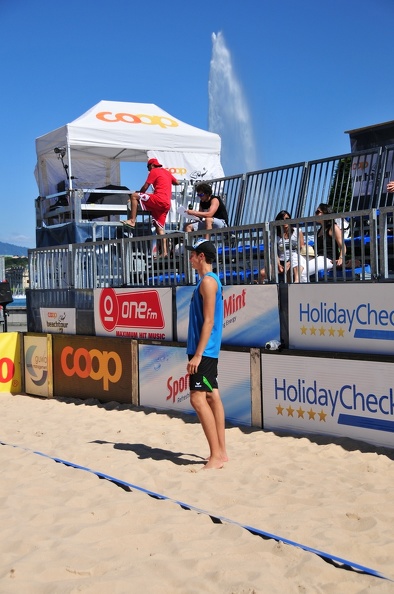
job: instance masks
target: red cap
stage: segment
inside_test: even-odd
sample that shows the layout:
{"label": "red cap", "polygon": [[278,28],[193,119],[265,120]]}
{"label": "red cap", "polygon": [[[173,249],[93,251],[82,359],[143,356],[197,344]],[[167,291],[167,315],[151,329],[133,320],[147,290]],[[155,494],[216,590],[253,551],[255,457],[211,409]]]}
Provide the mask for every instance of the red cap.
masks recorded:
{"label": "red cap", "polygon": [[151,158],[153,159],[149,159],[147,164],[148,166],[150,165],[154,165],[158,167],[162,167],[162,166],[156,158]]}

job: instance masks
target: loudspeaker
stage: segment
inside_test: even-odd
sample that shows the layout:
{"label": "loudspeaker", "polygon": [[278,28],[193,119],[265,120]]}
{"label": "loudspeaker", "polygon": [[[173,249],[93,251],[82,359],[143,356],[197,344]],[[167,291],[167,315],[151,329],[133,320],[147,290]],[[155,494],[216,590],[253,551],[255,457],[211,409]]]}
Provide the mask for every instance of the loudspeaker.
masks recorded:
{"label": "loudspeaker", "polygon": [[6,305],[14,301],[13,300],[13,299],[9,283],[8,281],[3,281],[5,282],[0,282],[0,305]]}

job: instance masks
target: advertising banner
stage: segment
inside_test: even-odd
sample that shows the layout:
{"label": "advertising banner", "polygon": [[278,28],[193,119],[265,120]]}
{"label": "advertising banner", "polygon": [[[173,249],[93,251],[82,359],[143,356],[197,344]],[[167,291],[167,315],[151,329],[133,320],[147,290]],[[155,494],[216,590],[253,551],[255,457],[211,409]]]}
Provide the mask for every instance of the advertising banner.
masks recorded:
{"label": "advertising banner", "polygon": [[75,308],[44,308],[40,307],[40,313],[43,333],[53,333],[76,334],[76,312]]}
{"label": "advertising banner", "polygon": [[48,349],[48,340],[47,336],[40,336],[36,335],[32,336],[24,335],[25,388],[26,393],[43,397],[51,397],[52,395],[50,388],[53,384],[51,375],[51,364]]}
{"label": "advertising banner", "polygon": [[107,402],[114,401],[121,403],[132,403],[132,364],[131,341],[129,340],[74,336],[65,336],[53,335],[53,350],[54,392],[57,397],[69,397],[85,399],[92,398]]}
{"label": "advertising banner", "polygon": [[[190,394],[189,375],[186,370],[187,362],[186,348],[155,345],[139,345],[140,405],[165,410],[171,410],[190,413],[194,412],[190,404]],[[221,351],[219,360],[218,373],[219,390],[224,406],[226,419],[236,424],[251,426],[250,352],[239,352]]]}
{"label": "advertising banner", "polygon": [[359,283],[333,284],[320,283],[313,286],[313,292],[310,285],[289,285],[289,348],[360,353],[394,354],[394,284],[363,284]]}
{"label": "advertising banner", "polygon": [[0,333],[0,392],[15,393],[19,393],[22,389],[22,385],[21,356],[20,333],[16,332]]}
{"label": "advertising banner", "polygon": [[[280,330],[277,285],[266,285],[262,286],[254,285],[232,285],[223,287],[224,309],[224,316],[222,345],[249,347],[262,347],[270,340],[280,340]],[[189,306],[194,287],[177,287],[176,292],[177,327],[178,341],[186,343],[189,320]]]}
{"label": "advertising banner", "polygon": [[94,290],[94,307],[95,331],[97,336],[109,336],[126,337],[136,339],[161,340],[173,341],[172,288],[146,289],[118,289],[106,288]]}
{"label": "advertising banner", "polygon": [[345,437],[361,440],[379,446],[394,448],[394,364],[383,362],[281,355],[262,353],[263,421],[264,429],[276,430],[280,429],[299,434],[308,433]]}

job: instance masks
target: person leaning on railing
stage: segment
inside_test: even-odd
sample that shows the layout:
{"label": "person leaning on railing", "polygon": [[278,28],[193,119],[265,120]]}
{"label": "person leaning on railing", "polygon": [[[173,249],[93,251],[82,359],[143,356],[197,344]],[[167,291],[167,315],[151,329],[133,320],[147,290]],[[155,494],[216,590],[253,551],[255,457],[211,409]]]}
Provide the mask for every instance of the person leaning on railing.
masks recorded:
{"label": "person leaning on railing", "polygon": [[[276,227],[277,257],[277,265],[279,274],[287,274],[287,281],[298,283],[305,267],[305,258],[297,253],[299,248],[301,250],[304,245],[304,237],[302,231],[286,223]],[[278,221],[291,219],[290,212],[283,210],[276,215],[275,221]],[[263,267],[260,271],[260,283],[264,283],[266,279],[266,271]]]}
{"label": "person leaning on railing", "polygon": [[[335,260],[337,266],[342,266],[344,257],[346,253],[346,247],[342,240],[342,234],[340,229],[334,220],[323,220],[317,233],[317,242],[315,246],[315,258],[311,258],[301,274],[301,282],[307,282],[309,276],[316,274],[319,270],[329,270],[333,268]],[[320,203],[315,212],[316,217],[332,213],[331,207],[324,203]],[[335,241],[333,243],[333,236]]]}

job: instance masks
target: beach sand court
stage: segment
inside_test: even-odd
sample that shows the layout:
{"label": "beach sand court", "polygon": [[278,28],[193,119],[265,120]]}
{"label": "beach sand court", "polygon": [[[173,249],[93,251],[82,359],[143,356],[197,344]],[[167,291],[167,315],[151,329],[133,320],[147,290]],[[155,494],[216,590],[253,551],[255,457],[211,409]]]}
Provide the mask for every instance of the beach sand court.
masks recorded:
{"label": "beach sand court", "polygon": [[[222,470],[202,470],[207,450],[205,436],[194,416],[157,412],[129,406],[68,399],[48,399],[0,393],[2,479],[0,485],[0,592],[10,594],[76,593],[113,594],[145,592],[150,594],[191,593],[275,594],[304,593],[345,594],[394,594],[394,582],[331,563],[310,551],[283,542],[283,538],[366,567],[394,579],[394,507],[391,500],[394,481],[394,452],[348,440],[329,441],[321,437],[293,437],[247,428],[228,427],[226,434],[230,460]],[[280,538],[262,538],[243,527],[247,525]],[[94,472],[113,477],[116,481],[100,479]],[[85,468],[77,468],[52,460],[55,458]],[[166,496],[165,500],[149,495],[146,491]],[[119,480],[133,487],[117,484]]]}

